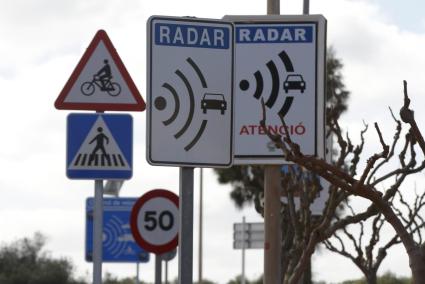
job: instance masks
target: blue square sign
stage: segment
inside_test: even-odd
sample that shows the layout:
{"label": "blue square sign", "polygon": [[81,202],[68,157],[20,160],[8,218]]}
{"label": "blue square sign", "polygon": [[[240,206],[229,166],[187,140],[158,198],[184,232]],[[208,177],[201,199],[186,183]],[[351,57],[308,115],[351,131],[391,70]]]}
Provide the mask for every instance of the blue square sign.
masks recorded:
{"label": "blue square sign", "polygon": [[75,113],[69,115],[67,121],[67,176],[71,179],[130,179],[132,175],[132,116],[125,114],[85,114]]}
{"label": "blue square sign", "polygon": [[[104,210],[103,215],[103,227],[102,260],[105,262],[149,262],[149,253],[143,249],[134,241],[130,227],[130,216],[133,206],[137,199],[138,198],[103,198],[103,205]],[[85,255],[86,261],[92,261],[93,255],[93,220],[94,198],[88,198],[86,201],[86,250]]]}

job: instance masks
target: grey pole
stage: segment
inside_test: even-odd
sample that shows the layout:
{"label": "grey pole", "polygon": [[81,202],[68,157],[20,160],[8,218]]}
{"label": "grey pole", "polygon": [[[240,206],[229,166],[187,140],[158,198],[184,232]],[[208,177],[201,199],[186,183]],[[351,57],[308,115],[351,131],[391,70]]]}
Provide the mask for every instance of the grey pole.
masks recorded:
{"label": "grey pole", "polygon": [[141,263],[137,262],[136,265],[136,284],[139,284],[140,283],[139,278],[139,264]]}
{"label": "grey pole", "polygon": [[[265,179],[264,183],[265,193],[264,215],[265,229],[264,268],[264,284],[280,284],[281,270],[281,235],[280,212],[280,166],[276,165],[265,166]],[[267,0],[267,15],[280,15],[280,0]]]}
{"label": "grey pole", "polygon": [[281,272],[281,221],[280,210],[281,206],[280,197],[280,165],[265,166],[264,214],[265,232],[264,263],[264,284],[280,284]]}
{"label": "grey pole", "polygon": [[168,284],[168,260],[166,260],[165,263],[165,284]]}
{"label": "grey pole", "polygon": [[94,220],[93,229],[93,284],[102,284],[102,253],[103,231],[103,180],[95,180],[95,186],[94,209],[93,216]]}
{"label": "grey pole", "polygon": [[309,0],[303,0],[303,13],[304,15],[308,15],[309,13]]}
{"label": "grey pole", "polygon": [[162,266],[161,256],[158,254],[156,254],[155,257],[155,284],[161,284]]}
{"label": "grey pole", "polygon": [[179,202],[180,224],[179,237],[179,253],[178,257],[179,263],[178,262],[179,272],[179,284],[193,284],[193,204],[194,196],[193,198],[194,178],[194,168],[184,167],[180,167]]}
{"label": "grey pole", "polygon": [[245,284],[245,216],[243,216],[242,223],[242,269],[241,284]]}
{"label": "grey pole", "polygon": [[267,14],[270,15],[276,15],[280,14],[280,0],[267,0]]}
{"label": "grey pole", "polygon": [[198,283],[201,284],[202,282],[203,274],[202,276],[203,254],[203,203],[203,170],[204,169],[200,168],[200,189],[199,210],[199,237],[198,266]]}

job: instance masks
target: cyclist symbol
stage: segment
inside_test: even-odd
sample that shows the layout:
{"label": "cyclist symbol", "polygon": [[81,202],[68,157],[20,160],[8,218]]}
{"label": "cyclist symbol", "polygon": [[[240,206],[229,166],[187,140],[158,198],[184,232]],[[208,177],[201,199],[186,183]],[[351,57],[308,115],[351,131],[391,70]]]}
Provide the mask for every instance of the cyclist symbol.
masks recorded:
{"label": "cyclist symbol", "polygon": [[89,164],[93,159],[94,161],[96,153],[100,150],[103,156],[109,161],[109,157],[105,149],[105,141],[107,145],[108,143],[109,145],[109,139],[103,132],[103,128],[101,127],[99,127],[97,128],[98,134],[88,143],[91,144],[94,142],[96,142],[96,146],[95,147],[90,155]]}
{"label": "cyclist symbol", "polygon": [[121,91],[121,86],[117,83],[111,81],[112,77],[111,68],[109,64],[107,58],[104,61],[104,66],[93,76],[93,80],[85,82],[81,85],[81,91],[84,95],[89,96],[93,94],[95,90],[95,86],[98,86],[102,92],[107,92],[111,96],[118,96]]}

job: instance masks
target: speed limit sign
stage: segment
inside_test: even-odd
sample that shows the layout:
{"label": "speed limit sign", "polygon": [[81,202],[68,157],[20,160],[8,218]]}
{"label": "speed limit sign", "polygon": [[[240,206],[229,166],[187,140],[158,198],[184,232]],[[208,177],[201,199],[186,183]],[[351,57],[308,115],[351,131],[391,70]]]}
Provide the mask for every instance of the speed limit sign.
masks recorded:
{"label": "speed limit sign", "polygon": [[161,254],[173,250],[178,245],[179,217],[179,211],[178,207],[179,201],[177,195],[170,191],[161,189],[156,189],[146,193],[137,200],[134,205],[131,214],[130,224],[132,234],[137,244],[144,249],[155,254]]}

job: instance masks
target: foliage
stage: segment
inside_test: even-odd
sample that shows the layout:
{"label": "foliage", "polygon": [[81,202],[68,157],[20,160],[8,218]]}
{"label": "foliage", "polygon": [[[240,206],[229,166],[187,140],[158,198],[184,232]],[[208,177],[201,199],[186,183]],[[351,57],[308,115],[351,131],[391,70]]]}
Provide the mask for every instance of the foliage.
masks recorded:
{"label": "foliage", "polygon": [[[327,92],[326,95],[326,114],[327,112],[326,118],[328,119],[333,118],[338,120],[342,113],[346,111],[348,107],[347,103],[350,93],[346,88],[343,82],[342,70],[343,66],[341,60],[336,57],[334,49],[331,46],[327,51],[327,59],[326,66],[327,70],[326,87]],[[326,125],[328,125],[332,122],[326,120]]]}
{"label": "foliage", "polygon": [[[393,274],[394,273],[388,272],[386,273],[380,277],[378,277],[377,283],[380,284],[408,284],[412,283],[412,282],[411,278],[403,277],[398,277]],[[342,282],[341,284],[367,284],[366,280],[362,279],[358,280],[351,280]]]}
{"label": "foliage", "polygon": [[[193,281],[193,284],[215,284],[217,283],[207,279],[202,279],[202,281],[201,282],[195,281]],[[175,284],[179,284],[178,279],[179,278],[175,278],[172,282],[169,283]]]}
{"label": "foliage", "polygon": [[[120,279],[119,278],[114,276],[110,273],[107,272],[102,282],[104,283],[102,284],[136,284],[136,279],[134,278],[130,278],[128,277]],[[139,283],[141,284],[145,284],[147,283],[139,279]]]}
{"label": "foliage", "polygon": [[[260,276],[258,279],[254,280],[250,280],[245,278],[245,283],[248,284],[262,284],[263,282],[263,276]],[[242,276],[240,275],[226,283],[229,284],[238,284],[242,283]]]}
{"label": "foliage", "polygon": [[211,281],[207,279],[202,279],[202,280],[201,282],[195,281],[192,283],[197,284],[216,284],[216,282]]}
{"label": "foliage", "polygon": [[72,273],[73,267],[70,261],[64,258],[56,259],[51,258],[48,253],[44,252],[43,248],[46,242],[46,238],[40,233],[36,233],[32,239],[24,238],[9,245],[3,245],[0,249],[0,283],[5,284],[49,284],[53,283],[58,284],[84,284],[72,278]]}

